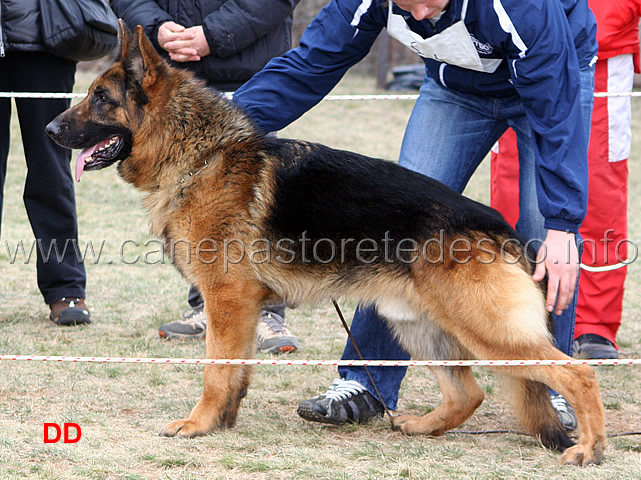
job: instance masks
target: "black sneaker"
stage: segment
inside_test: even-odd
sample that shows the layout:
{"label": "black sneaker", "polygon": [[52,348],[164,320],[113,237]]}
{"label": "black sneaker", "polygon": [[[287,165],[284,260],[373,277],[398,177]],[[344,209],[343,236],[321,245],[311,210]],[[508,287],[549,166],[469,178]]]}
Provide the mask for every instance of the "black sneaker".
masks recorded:
{"label": "black sneaker", "polygon": [[297,413],[306,420],[337,425],[348,423],[365,423],[374,418],[383,416],[384,408],[359,382],[352,380],[336,379],[326,392],[322,395],[311,399],[302,401],[298,406]]}
{"label": "black sneaker", "polygon": [[612,342],[601,336],[596,334],[584,334],[577,338],[574,343],[574,354],[576,358],[591,359],[618,359],[619,355],[617,350]]}
{"label": "black sneaker", "polygon": [[186,339],[184,338],[199,339],[205,337],[206,333],[207,319],[202,307],[187,309],[183,314],[183,319],[162,325],[159,330],[159,336],[168,339]]}
{"label": "black sneaker", "polygon": [[567,400],[560,394],[550,395],[550,397],[552,404],[562,425],[566,431],[572,431],[576,429],[577,425],[577,420],[575,412]]}

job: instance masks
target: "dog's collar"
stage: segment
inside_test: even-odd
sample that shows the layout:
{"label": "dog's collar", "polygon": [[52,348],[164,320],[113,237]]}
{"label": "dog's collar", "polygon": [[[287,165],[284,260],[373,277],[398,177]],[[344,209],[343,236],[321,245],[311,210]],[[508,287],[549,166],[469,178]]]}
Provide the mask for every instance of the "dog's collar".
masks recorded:
{"label": "dog's collar", "polygon": [[[188,177],[192,177],[200,173],[206,168],[209,166],[209,163],[205,160],[203,167],[195,171],[191,171],[188,173]],[[180,183],[185,183],[187,179],[187,176],[182,176],[179,182]]]}

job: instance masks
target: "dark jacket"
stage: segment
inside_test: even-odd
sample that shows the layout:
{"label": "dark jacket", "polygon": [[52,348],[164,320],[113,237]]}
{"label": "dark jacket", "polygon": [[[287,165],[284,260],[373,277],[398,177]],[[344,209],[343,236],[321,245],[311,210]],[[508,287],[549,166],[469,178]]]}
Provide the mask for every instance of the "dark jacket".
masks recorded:
{"label": "dark jacket", "polygon": [[110,4],[114,12],[133,30],[139,23],[158,51],[168,59],[168,53],[158,45],[157,33],[161,24],[167,21],[173,21],[186,27],[202,25],[210,48],[211,54],[196,62],[172,63],[176,66],[192,70],[211,85],[220,90],[234,90],[244,83],[263,67],[271,58],[282,54],[291,47],[291,35],[292,13],[299,0],[111,0]]}
{"label": "dark jacket", "polygon": [[45,51],[42,41],[39,5],[38,0],[0,0],[0,56],[4,56],[5,51]]}

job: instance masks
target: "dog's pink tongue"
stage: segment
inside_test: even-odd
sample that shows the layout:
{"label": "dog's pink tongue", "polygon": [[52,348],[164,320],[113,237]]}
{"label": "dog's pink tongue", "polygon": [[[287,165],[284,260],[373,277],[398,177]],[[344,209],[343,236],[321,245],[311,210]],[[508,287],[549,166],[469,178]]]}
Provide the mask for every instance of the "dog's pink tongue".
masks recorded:
{"label": "dog's pink tongue", "polygon": [[85,166],[85,159],[93,154],[98,146],[98,144],[91,147],[87,148],[78,153],[76,160],[75,171],[75,177],[77,182],[79,182]]}

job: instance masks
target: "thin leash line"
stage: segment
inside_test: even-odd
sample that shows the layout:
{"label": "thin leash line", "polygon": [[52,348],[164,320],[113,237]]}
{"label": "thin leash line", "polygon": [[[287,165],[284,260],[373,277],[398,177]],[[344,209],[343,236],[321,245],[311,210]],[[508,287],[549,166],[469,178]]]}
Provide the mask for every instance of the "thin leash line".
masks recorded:
{"label": "thin leash line", "polygon": [[[418,100],[419,94],[398,94],[394,95],[384,94],[361,94],[359,95],[328,95],[322,99],[325,101],[378,101],[401,100]],[[84,93],[37,92],[0,92],[0,98],[26,98],[49,99],[70,99],[83,98],[88,94]],[[641,97],[641,92],[594,92],[594,98],[615,97]],[[223,95],[227,98],[231,98],[234,93],[224,92]]]}
{"label": "thin leash line", "polygon": [[175,358],[171,357],[165,358],[130,357],[113,356],[109,357],[91,356],[22,355],[17,354],[0,354],[0,361],[21,361],[61,363],[113,363],[136,364],[181,365],[261,365],[284,366],[355,366],[360,367],[373,366],[396,367],[428,366],[441,367],[471,366],[490,367],[530,366],[558,366],[579,365],[602,366],[620,366],[641,365],[641,359],[615,359],[533,360],[409,360],[405,361],[381,360],[358,360],[274,359],[237,359]]}

